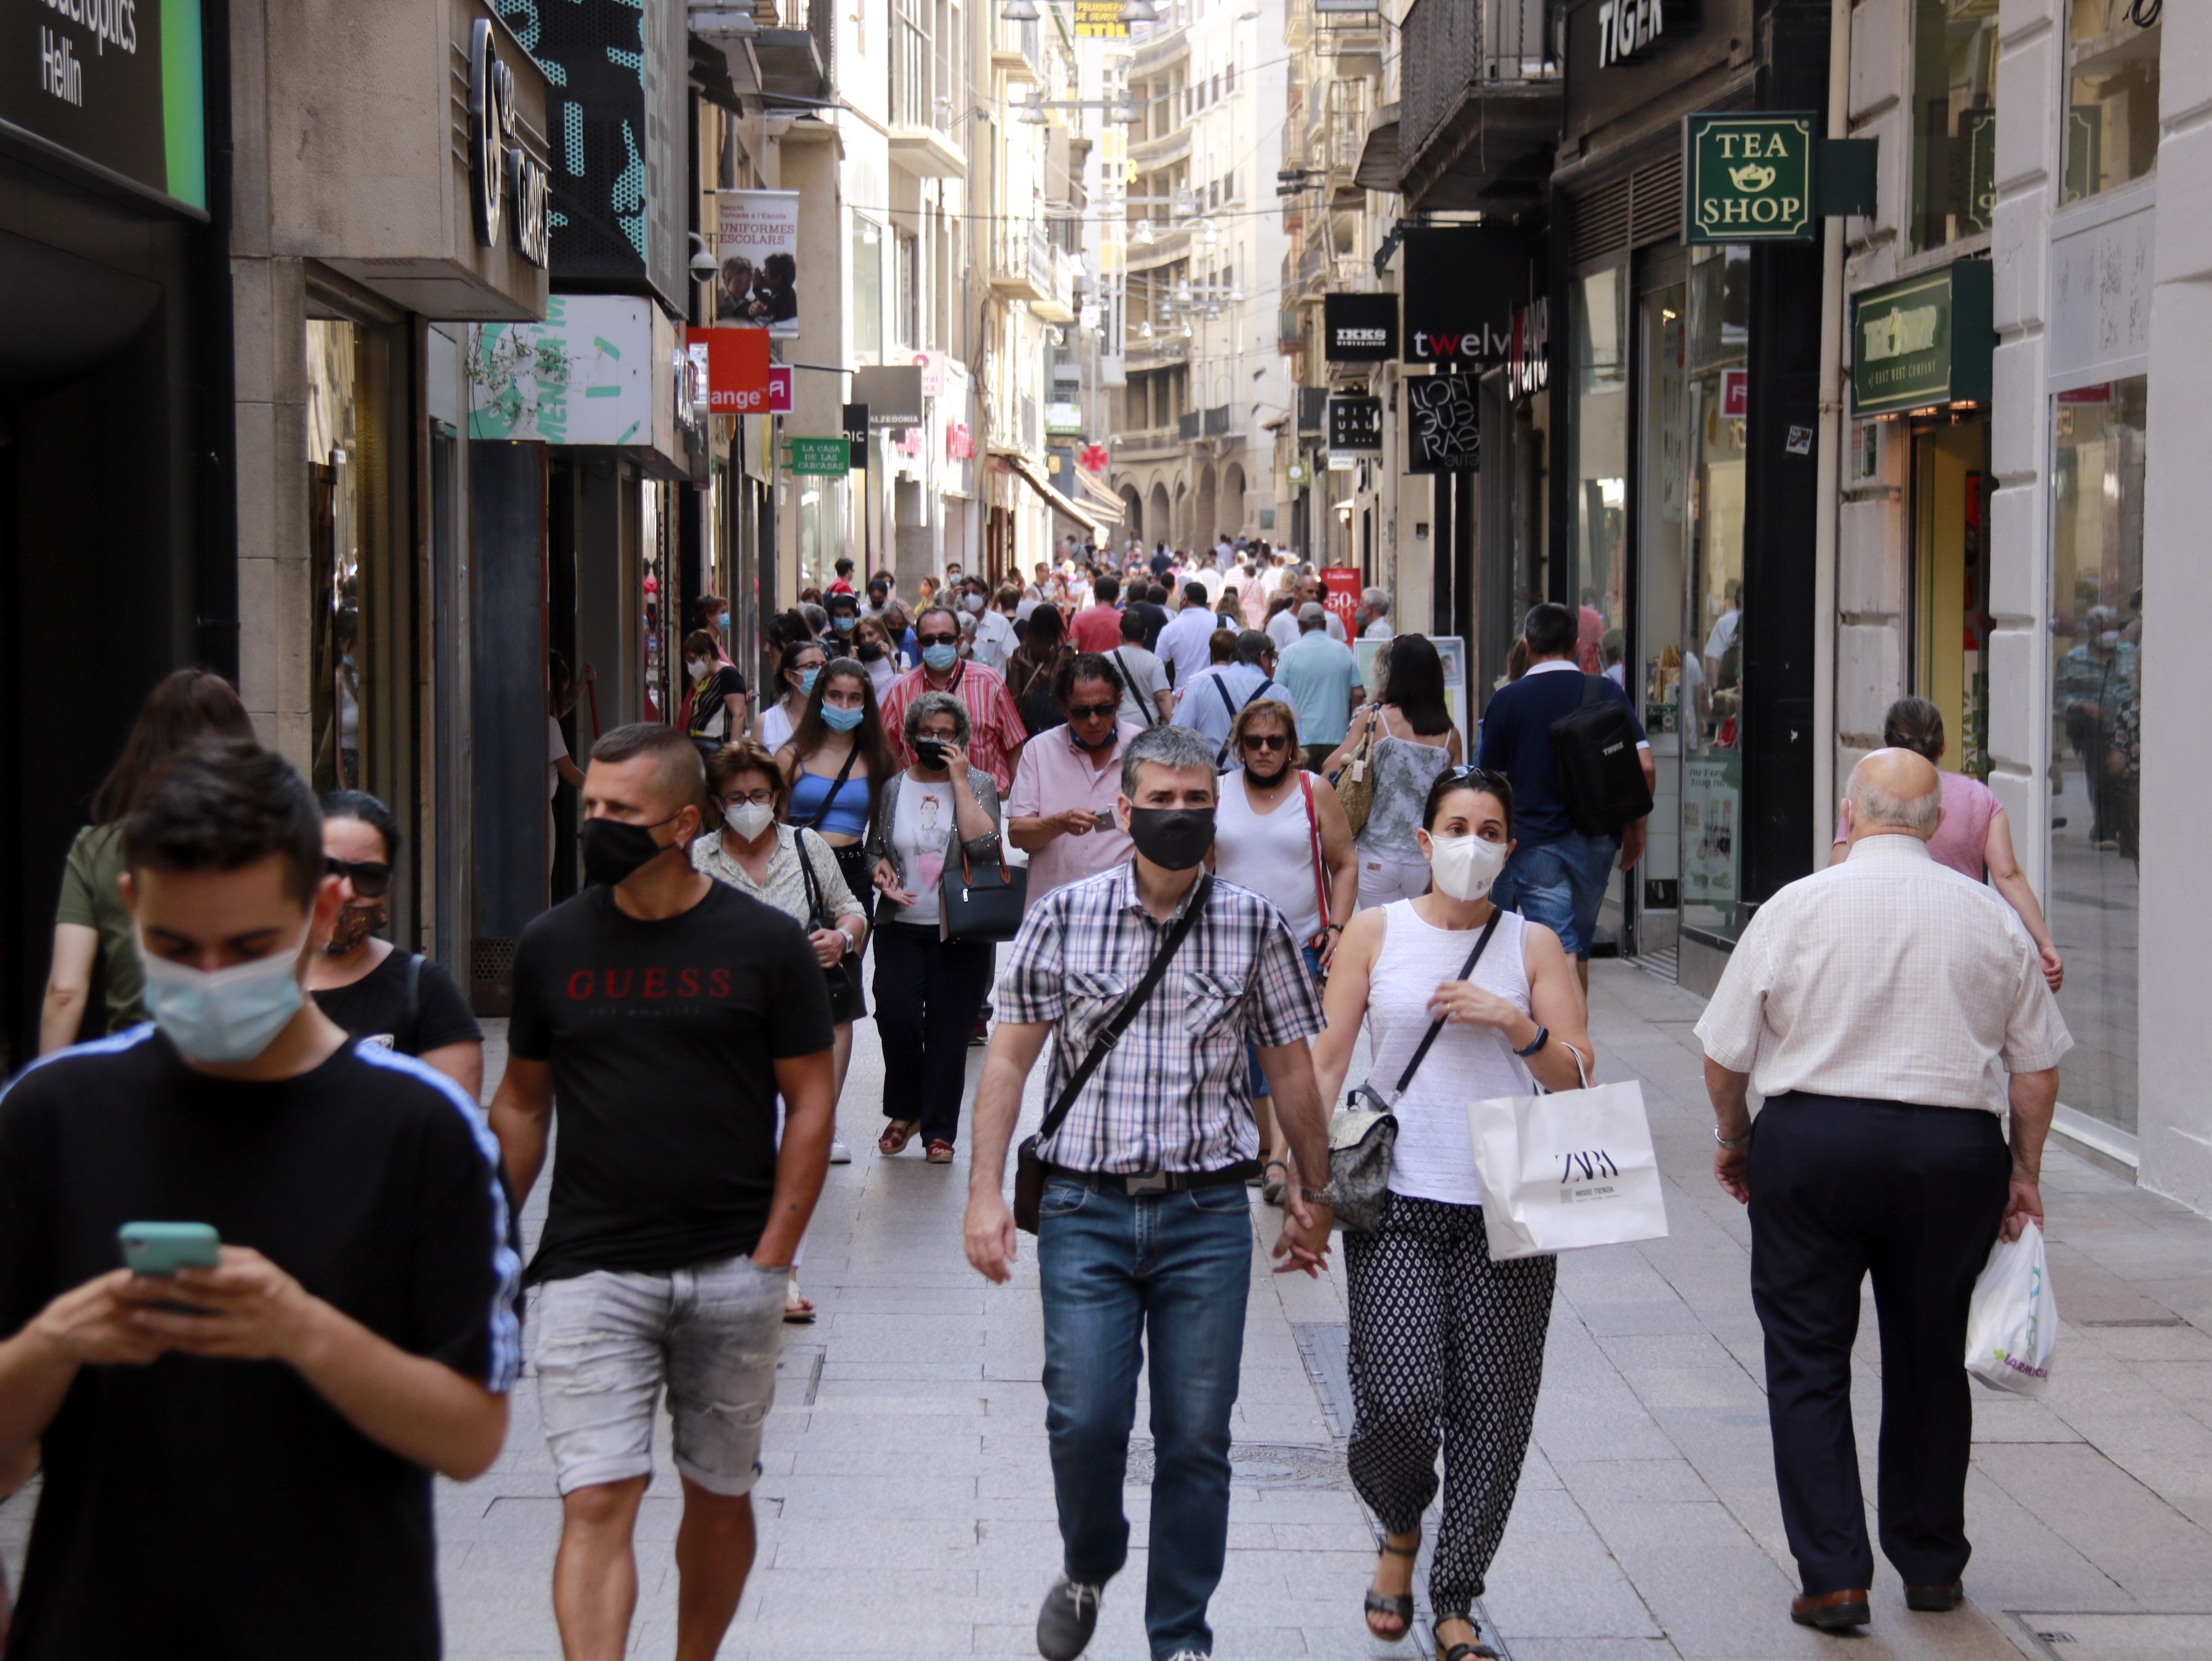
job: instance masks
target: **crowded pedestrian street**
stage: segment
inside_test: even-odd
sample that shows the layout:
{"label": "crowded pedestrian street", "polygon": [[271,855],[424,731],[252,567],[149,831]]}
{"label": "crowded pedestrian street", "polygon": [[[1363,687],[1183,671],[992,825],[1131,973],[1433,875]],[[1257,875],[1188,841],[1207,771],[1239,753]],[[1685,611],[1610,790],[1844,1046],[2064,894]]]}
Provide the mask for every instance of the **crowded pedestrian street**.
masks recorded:
{"label": "crowded pedestrian street", "polygon": [[[1820,1657],[1830,1642],[1787,1621],[1791,1567],[1775,1503],[1757,1323],[1747,1298],[1744,1213],[1714,1186],[1693,1026],[1701,1001],[1625,964],[1595,966],[1591,1000],[1604,1076],[1641,1079],[1666,1179],[1668,1238],[1584,1253],[1563,1267],[1531,1453],[1485,1604],[1485,1633],[1513,1661],[1648,1661]],[[865,1157],[830,1172],[803,1267],[818,1322],[788,1330],[763,1446],[759,1564],[721,1656],[1030,1657],[1036,1591],[1056,1567],[1033,1261],[1005,1288],[981,1285],[958,1252],[964,1171]],[[2040,1402],[1978,1393],[1967,1518],[1976,1541],[1972,1606],[1948,1619],[1905,1613],[1891,1573],[1858,1655],[1914,1661],[2138,1661],[2203,1655],[2212,1636],[2212,1222],[2057,1153],[2044,1166],[2053,1271],[2063,1293],[2062,1366]],[[1343,1280],[1268,1274],[1257,1196],[1250,1316],[1237,1414],[1228,1567],[1213,1605],[1222,1658],[1376,1658],[1404,1652],[1362,1634],[1358,1598],[1374,1563],[1374,1526],[1345,1476],[1343,1442],[1350,1429]],[[542,1580],[559,1533],[559,1502],[529,1390],[521,1391],[502,1457],[475,1483],[438,1485],[439,1585],[455,1661],[551,1661],[562,1654]],[[677,1575],[666,1558],[680,1501],[665,1468],[642,1506],[637,1538],[650,1557],[629,1654],[665,1655],[672,1639]],[[1138,1596],[1109,1596],[1091,1653],[1115,1661],[1146,1657]],[[844,1110],[846,1140],[864,1139],[878,1080],[877,1048],[863,1030]],[[33,1494],[0,1509],[0,1555],[18,1576]],[[1139,1530],[1148,1509],[1143,1403],[1127,1499]],[[1869,1384],[1881,1371],[1870,1313],[1853,1368]],[[1875,1398],[1862,1386],[1857,1429],[1870,1466]],[[522,1216],[526,1242],[544,1221],[543,1191]],[[492,1025],[486,1066],[497,1077],[503,1041]],[[1024,1104],[1024,1133],[1042,1109],[1035,1086]]]}

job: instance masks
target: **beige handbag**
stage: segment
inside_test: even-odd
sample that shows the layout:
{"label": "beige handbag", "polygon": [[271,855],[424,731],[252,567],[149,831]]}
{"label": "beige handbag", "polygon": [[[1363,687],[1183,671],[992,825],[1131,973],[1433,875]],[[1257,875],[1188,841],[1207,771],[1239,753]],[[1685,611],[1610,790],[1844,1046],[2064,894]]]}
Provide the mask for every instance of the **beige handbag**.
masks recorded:
{"label": "beige handbag", "polygon": [[1358,747],[1330,782],[1346,815],[1352,834],[1356,837],[1362,830],[1371,809],[1374,792],[1372,752],[1376,727],[1381,724],[1380,703],[1368,707],[1368,723]]}

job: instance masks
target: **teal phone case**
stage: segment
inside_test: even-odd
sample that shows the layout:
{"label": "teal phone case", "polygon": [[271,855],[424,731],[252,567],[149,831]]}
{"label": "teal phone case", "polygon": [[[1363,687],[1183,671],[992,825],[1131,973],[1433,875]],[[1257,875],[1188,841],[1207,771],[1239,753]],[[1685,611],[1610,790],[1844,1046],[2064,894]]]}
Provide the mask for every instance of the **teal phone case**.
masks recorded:
{"label": "teal phone case", "polygon": [[159,1276],[173,1275],[180,1268],[215,1268],[219,1262],[220,1239],[215,1228],[207,1224],[184,1222],[141,1222],[124,1224],[117,1232],[124,1263],[137,1275]]}

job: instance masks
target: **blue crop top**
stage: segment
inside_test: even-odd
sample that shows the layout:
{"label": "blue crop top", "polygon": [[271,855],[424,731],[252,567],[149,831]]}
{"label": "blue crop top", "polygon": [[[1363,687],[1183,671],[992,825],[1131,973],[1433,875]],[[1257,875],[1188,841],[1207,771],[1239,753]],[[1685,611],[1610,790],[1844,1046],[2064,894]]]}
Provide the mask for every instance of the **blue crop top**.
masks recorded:
{"label": "blue crop top", "polygon": [[[859,837],[866,834],[869,802],[867,780],[856,775],[847,778],[815,829],[823,833]],[[788,818],[793,824],[808,825],[826,800],[830,800],[833,780],[801,770],[791,788]]]}

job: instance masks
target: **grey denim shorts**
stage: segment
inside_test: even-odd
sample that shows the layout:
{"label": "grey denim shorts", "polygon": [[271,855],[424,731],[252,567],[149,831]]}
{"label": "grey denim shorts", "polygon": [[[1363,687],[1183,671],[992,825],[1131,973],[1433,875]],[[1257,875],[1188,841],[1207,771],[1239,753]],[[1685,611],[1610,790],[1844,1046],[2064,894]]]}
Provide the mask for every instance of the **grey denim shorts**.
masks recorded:
{"label": "grey denim shorts", "polygon": [[650,1475],[653,1411],[665,1386],[673,1429],[674,1461],[680,1474],[710,1492],[731,1497],[748,1494],[757,1481],[763,1421],[772,1404],[785,1302],[787,1271],[760,1267],[744,1256],[659,1275],[599,1271],[544,1284],[537,1300],[535,1366],[541,1417],[561,1493]]}

